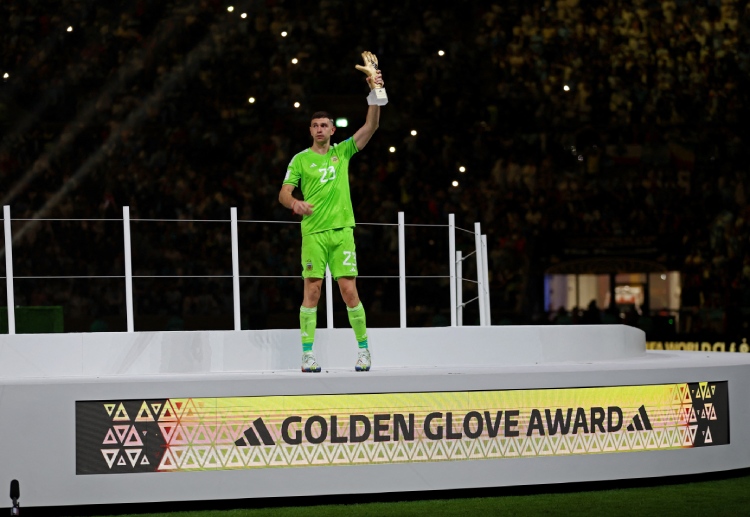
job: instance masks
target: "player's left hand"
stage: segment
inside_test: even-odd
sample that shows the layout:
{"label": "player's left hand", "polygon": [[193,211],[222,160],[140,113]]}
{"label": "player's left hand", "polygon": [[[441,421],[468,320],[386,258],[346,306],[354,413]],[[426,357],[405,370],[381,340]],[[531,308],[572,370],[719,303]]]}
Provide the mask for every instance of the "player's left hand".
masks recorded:
{"label": "player's left hand", "polygon": [[381,88],[385,85],[382,79],[382,74],[378,67],[378,60],[375,55],[368,51],[365,51],[361,54],[365,65],[355,65],[356,68],[367,75],[367,82],[371,89],[377,87]]}

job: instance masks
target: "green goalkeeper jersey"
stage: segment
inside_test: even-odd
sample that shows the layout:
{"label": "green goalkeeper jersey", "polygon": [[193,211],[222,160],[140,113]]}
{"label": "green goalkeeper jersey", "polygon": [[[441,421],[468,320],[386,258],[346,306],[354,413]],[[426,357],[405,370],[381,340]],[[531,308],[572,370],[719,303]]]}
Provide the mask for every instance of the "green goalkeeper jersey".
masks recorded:
{"label": "green goalkeeper jersey", "polygon": [[301,190],[305,201],[313,205],[313,215],[304,216],[301,225],[302,236],[336,228],[355,227],[355,222],[351,200],[348,173],[349,160],[358,150],[352,137],[342,142],[331,146],[327,154],[323,155],[316,153],[309,148],[295,155],[289,164],[283,184],[298,186]]}

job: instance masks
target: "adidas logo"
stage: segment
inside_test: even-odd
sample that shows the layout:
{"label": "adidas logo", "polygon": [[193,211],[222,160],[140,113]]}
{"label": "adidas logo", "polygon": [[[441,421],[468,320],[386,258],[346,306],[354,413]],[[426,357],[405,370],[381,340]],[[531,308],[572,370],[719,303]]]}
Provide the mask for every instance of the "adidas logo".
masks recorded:
{"label": "adidas logo", "polygon": [[308,337],[308,333],[307,333],[303,331],[301,333],[301,337]]}
{"label": "adidas logo", "polygon": [[642,431],[648,431],[653,430],[648,415],[643,404],[639,409],[637,414],[634,417],[631,423],[625,428],[629,431],[635,431],[633,430]]}
{"label": "adidas logo", "polygon": [[263,445],[270,446],[275,445],[275,442],[262,419],[263,418],[258,418],[252,422],[252,426],[245,430],[242,437],[235,441],[235,445],[239,447],[254,446],[261,446],[261,440]]}
{"label": "adidas logo", "polygon": [[309,166],[312,168],[313,167],[317,167],[317,164],[313,163]]}

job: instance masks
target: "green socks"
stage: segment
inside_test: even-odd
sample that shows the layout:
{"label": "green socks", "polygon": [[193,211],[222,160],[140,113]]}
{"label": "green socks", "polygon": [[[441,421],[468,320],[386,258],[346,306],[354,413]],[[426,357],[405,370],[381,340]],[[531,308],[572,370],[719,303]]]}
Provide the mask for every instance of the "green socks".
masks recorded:
{"label": "green socks", "polygon": [[312,351],[317,321],[317,307],[307,308],[309,307],[300,306],[300,331],[303,353]]}
{"label": "green socks", "polygon": [[[317,307],[310,308],[302,306],[300,308],[300,333],[302,344],[303,352],[312,352],[317,322]],[[368,342],[365,311],[361,302],[354,308],[347,307],[349,321],[351,326],[354,331],[359,348],[364,349],[368,349]]]}
{"label": "green socks", "polygon": [[354,331],[356,339],[360,349],[368,349],[366,318],[365,311],[361,301],[357,306],[352,308],[347,306],[348,318],[351,326]]}

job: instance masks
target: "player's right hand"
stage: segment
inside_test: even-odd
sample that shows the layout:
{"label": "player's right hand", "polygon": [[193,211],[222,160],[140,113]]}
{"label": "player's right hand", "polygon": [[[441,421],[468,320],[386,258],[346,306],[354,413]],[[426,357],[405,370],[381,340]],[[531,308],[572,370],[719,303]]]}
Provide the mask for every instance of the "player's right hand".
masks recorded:
{"label": "player's right hand", "polygon": [[291,206],[292,211],[297,215],[312,215],[314,205],[301,200],[293,199]]}

